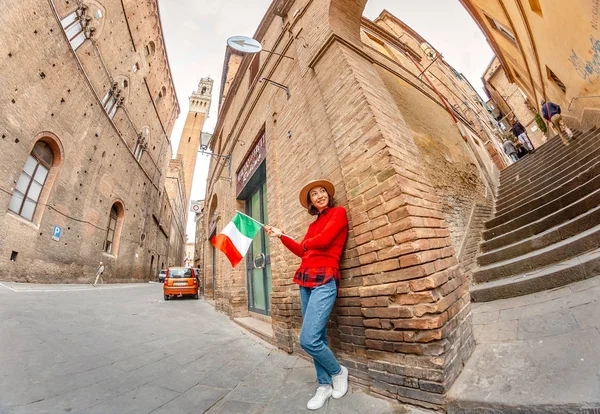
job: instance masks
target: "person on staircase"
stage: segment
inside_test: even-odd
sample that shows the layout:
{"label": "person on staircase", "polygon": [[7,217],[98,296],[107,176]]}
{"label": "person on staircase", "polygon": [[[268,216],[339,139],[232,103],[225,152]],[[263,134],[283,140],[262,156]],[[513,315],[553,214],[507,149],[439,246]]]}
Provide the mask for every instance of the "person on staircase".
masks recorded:
{"label": "person on staircase", "polygon": [[565,145],[569,144],[567,138],[573,139],[573,133],[565,124],[562,118],[560,106],[550,101],[546,102],[543,98],[541,101],[542,117],[547,120],[549,120],[557,131],[561,139]]}
{"label": "person on staircase", "polygon": [[529,153],[529,152],[525,146],[519,141],[518,140],[515,144],[516,150],[517,148],[517,153],[518,159],[521,159],[522,158]]}
{"label": "person on staircase", "polygon": [[533,152],[535,148],[534,147],[527,135],[525,127],[515,118],[511,129],[513,134],[518,140],[525,148],[529,152]]}
{"label": "person on staircase", "polygon": [[507,137],[503,143],[503,147],[504,151],[509,158],[514,162],[518,161],[518,157],[516,148],[512,141],[512,140]]}

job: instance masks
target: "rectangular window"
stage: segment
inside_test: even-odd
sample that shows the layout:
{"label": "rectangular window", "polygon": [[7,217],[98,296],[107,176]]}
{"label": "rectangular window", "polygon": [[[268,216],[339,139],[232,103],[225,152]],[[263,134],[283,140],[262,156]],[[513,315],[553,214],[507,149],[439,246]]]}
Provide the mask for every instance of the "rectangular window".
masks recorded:
{"label": "rectangular window", "polygon": [[75,11],[65,17],[61,20],[61,24],[66,35],[73,49],[73,50],[77,50],[86,39],[84,29],[79,16],[79,10],[75,10]]}
{"label": "rectangular window", "polygon": [[486,15],[485,15],[491,27],[502,34],[514,43],[516,44],[516,38],[514,34],[511,29]]}
{"label": "rectangular window", "polygon": [[134,156],[136,159],[136,160],[140,161],[143,153],[143,147],[140,141],[139,140],[136,144],[134,151]]}
{"label": "rectangular window", "polygon": [[532,10],[534,12],[540,16],[542,16],[542,12],[541,7],[539,0],[529,0],[529,3]]}
{"label": "rectangular window", "polygon": [[547,73],[548,79],[549,79],[555,83],[565,94],[566,92],[566,87],[565,85],[551,69],[546,66]]}

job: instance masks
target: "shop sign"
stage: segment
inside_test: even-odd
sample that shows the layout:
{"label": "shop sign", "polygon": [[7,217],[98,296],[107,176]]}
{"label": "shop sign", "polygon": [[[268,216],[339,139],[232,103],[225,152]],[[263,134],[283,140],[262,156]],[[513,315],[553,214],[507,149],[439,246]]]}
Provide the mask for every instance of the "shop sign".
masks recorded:
{"label": "shop sign", "polygon": [[242,166],[238,171],[236,179],[237,183],[237,190],[236,195],[239,195],[258,168],[262,162],[266,157],[265,137],[264,132],[254,146],[247,157]]}

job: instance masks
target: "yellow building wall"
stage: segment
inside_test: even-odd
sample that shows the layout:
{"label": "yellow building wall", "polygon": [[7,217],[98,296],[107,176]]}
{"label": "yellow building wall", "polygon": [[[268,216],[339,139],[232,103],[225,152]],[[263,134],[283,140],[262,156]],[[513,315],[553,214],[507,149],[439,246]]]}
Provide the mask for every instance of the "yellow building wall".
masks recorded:
{"label": "yellow building wall", "polygon": [[[460,0],[482,28],[496,52],[509,67],[505,68],[511,75],[512,79],[529,97],[532,103],[539,107],[539,102],[542,97],[561,105],[563,116],[570,125],[580,129],[585,129],[593,125],[600,125],[600,67],[600,33],[598,1],[572,0],[568,2],[557,0],[532,1],[526,0]],[[516,48],[508,38],[492,27],[486,15],[508,27],[514,32],[518,44]],[[567,90],[563,91],[554,77],[558,78]]]}

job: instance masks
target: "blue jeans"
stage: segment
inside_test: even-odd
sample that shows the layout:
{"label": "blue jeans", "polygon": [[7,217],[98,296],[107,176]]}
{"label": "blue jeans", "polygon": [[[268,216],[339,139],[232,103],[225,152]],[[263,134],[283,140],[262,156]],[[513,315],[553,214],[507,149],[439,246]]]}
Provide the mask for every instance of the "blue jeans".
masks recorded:
{"label": "blue jeans", "polygon": [[316,370],[318,383],[322,385],[332,384],[332,380],[331,376],[341,373],[341,366],[332,352],[328,347],[328,342],[326,334],[326,325],[337,295],[337,286],[333,278],[323,285],[312,288],[300,286],[300,295],[302,308],[303,322],[300,337],[300,345],[305,352],[312,356]]}

